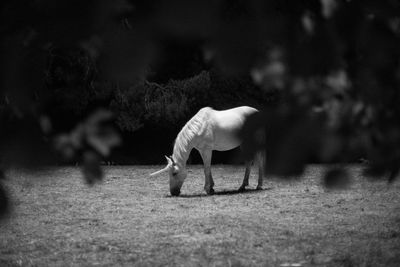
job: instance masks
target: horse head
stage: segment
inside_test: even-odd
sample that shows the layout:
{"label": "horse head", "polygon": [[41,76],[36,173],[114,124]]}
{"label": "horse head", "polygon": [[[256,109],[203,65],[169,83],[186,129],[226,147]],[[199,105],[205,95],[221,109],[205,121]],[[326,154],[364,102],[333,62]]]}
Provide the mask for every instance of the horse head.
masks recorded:
{"label": "horse head", "polygon": [[170,193],[174,196],[178,196],[180,194],[180,190],[187,175],[187,172],[185,168],[176,163],[172,157],[165,156],[167,160],[167,166],[161,170],[157,171],[149,175],[153,176],[166,172],[170,173],[169,174]]}

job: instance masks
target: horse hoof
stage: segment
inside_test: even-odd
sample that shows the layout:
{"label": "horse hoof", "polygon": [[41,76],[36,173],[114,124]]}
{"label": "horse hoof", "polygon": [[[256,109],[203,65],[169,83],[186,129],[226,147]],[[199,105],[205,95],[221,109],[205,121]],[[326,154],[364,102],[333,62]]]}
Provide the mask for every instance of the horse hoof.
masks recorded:
{"label": "horse hoof", "polygon": [[258,186],[257,185],[256,190],[263,190],[263,187],[262,186]]}
{"label": "horse hoof", "polygon": [[211,188],[210,190],[206,190],[207,195],[213,195],[215,193],[214,189]]}
{"label": "horse hoof", "polygon": [[243,188],[242,185],[238,190],[239,192],[243,192],[247,189],[243,186]]}

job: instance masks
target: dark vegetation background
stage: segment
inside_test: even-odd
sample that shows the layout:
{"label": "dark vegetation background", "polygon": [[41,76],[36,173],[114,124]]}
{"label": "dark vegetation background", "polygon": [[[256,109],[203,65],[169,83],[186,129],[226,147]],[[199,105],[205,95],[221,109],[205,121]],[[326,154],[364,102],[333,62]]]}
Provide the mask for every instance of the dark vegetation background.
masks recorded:
{"label": "dark vegetation background", "polygon": [[[314,0],[292,1],[270,0],[169,1],[143,0],[94,1],[7,0],[0,3],[0,124],[1,169],[14,166],[33,169],[46,164],[80,163],[86,180],[90,183],[101,178],[100,162],[107,160],[117,163],[164,163],[163,155],[171,152],[173,140],[181,127],[200,107],[207,106],[223,109],[245,104],[259,108],[264,111],[250,119],[242,134],[250,146],[247,156],[261,149],[267,149],[268,172],[286,177],[299,175],[309,161],[327,163],[352,162],[361,158],[369,159],[366,174],[392,180],[398,175],[400,159],[400,49],[400,3],[395,0]],[[343,184],[349,178],[344,169],[336,167],[327,171],[324,179],[327,185]],[[233,162],[236,156],[217,154],[215,162]],[[3,210],[7,207],[7,197],[0,183],[0,196]],[[266,143],[255,137],[260,130],[266,131]],[[192,160],[198,162],[196,154]]]}

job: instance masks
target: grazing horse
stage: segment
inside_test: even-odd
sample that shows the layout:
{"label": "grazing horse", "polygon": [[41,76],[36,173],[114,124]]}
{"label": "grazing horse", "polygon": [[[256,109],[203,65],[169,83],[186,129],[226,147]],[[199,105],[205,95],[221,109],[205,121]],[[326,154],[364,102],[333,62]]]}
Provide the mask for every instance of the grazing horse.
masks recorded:
{"label": "grazing horse", "polygon": [[[180,131],[174,143],[173,154],[171,157],[166,157],[168,163],[164,169],[151,174],[153,176],[165,172],[169,172],[169,182],[171,195],[178,196],[183,183],[187,175],[186,167],[186,163],[190,153],[193,148],[198,150],[202,158],[204,164],[205,184],[204,188],[207,194],[214,194],[214,183],[211,172],[211,159],[213,150],[222,151],[230,150],[243,144],[241,139],[240,141],[239,132],[243,127],[247,117],[252,114],[258,112],[256,109],[246,106],[239,107],[226,110],[218,111],[208,107],[200,109],[197,114],[192,117]],[[259,166],[259,173],[257,189],[262,189],[263,175],[263,159],[260,153],[256,156]],[[252,160],[246,162],[246,170],[242,185],[240,186],[239,191],[243,191],[248,184]]]}

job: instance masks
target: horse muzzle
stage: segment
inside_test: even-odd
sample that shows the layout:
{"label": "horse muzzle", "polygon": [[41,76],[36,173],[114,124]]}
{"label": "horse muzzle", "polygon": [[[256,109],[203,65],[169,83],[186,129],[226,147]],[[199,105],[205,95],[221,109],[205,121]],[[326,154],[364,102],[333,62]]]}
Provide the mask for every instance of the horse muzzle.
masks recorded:
{"label": "horse muzzle", "polygon": [[172,188],[174,189],[170,189],[170,192],[172,196],[179,196],[180,194],[180,189],[178,188]]}

